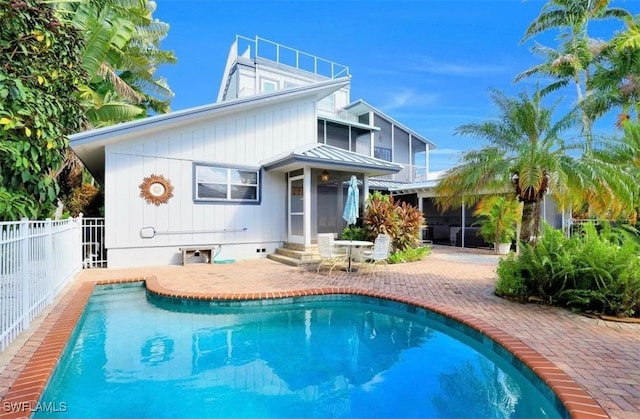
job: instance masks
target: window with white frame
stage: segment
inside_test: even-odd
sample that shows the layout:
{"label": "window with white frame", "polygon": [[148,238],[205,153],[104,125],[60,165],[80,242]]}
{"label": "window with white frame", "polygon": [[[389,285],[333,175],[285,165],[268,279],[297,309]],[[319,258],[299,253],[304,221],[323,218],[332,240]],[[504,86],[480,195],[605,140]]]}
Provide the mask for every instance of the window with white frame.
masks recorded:
{"label": "window with white frame", "polygon": [[198,201],[226,202],[249,203],[258,203],[260,199],[259,195],[260,169],[221,166],[210,164],[194,163],[195,180],[194,199]]}
{"label": "window with white frame", "polygon": [[269,93],[278,90],[278,83],[277,81],[263,78],[262,80],[261,78],[261,92],[264,93]]}

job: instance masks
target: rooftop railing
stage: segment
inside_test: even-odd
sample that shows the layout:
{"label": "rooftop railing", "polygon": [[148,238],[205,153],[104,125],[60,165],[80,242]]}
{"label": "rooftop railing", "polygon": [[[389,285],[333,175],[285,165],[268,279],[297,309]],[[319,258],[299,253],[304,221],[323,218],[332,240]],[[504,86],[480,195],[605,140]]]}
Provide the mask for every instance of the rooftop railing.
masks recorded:
{"label": "rooftop railing", "polygon": [[330,78],[335,78],[344,77],[349,75],[349,68],[345,66],[332,61],[273,42],[257,36],[253,39],[237,35],[235,44],[237,56],[250,59],[261,58],[292,67],[318,75]]}

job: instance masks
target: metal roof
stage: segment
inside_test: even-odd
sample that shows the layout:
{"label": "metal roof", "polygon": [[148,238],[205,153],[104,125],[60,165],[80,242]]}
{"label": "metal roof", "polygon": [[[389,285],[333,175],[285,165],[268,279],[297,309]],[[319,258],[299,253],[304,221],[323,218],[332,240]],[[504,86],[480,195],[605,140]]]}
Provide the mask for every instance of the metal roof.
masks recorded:
{"label": "metal roof", "polygon": [[326,144],[316,143],[301,148],[295,149],[290,152],[267,161],[261,163],[265,170],[272,170],[277,169],[285,171],[291,170],[295,167],[300,167],[306,165],[312,165],[317,168],[356,170],[360,173],[365,173],[371,176],[395,173],[399,172],[402,168],[400,165],[383,160],[356,153]]}

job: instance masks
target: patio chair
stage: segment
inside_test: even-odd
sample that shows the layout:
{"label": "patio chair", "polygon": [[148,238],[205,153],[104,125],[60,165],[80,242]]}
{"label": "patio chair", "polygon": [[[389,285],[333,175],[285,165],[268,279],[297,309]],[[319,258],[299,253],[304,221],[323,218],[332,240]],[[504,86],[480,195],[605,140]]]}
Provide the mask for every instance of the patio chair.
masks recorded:
{"label": "patio chair", "polygon": [[378,264],[384,264],[388,270],[388,265],[387,260],[389,256],[390,251],[391,241],[390,236],[386,234],[379,234],[376,238],[374,242],[373,250],[369,251],[363,251],[364,262],[363,266],[367,265],[371,267],[371,273],[375,269]]}
{"label": "patio chair", "polygon": [[319,233],[317,236],[318,251],[321,258],[317,268],[317,272],[319,272],[322,265],[330,266],[329,273],[330,274],[336,266],[341,265],[346,266],[347,259],[347,255],[345,251],[336,247],[333,242],[335,236],[331,233]]}

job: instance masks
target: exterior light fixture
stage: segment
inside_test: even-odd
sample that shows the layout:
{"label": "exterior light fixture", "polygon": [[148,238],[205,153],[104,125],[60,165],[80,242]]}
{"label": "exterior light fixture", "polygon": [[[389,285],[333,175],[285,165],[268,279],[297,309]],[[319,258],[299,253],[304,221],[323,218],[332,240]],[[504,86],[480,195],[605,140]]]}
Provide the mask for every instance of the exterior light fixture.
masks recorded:
{"label": "exterior light fixture", "polygon": [[320,178],[321,180],[321,181],[325,182],[329,181],[330,175],[329,177],[329,172],[326,170],[324,170],[321,174]]}

